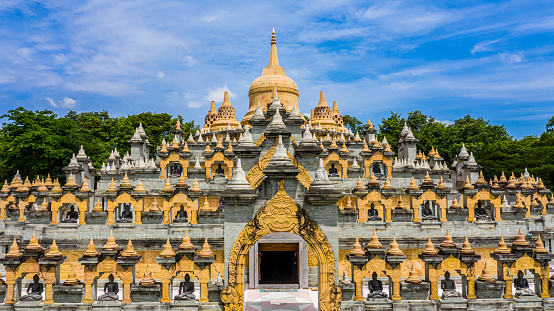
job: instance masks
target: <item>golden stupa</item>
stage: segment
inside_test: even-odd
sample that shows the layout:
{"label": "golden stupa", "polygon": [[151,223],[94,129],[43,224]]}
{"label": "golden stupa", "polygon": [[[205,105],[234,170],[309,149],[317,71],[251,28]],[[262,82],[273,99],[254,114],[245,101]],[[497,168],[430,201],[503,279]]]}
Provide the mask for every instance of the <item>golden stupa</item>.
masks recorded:
{"label": "golden stupa", "polygon": [[269,59],[269,65],[262,70],[262,75],[254,80],[250,86],[249,95],[249,107],[248,111],[241,122],[243,125],[248,123],[256,109],[259,101],[263,110],[266,111],[269,103],[271,103],[274,95],[273,91],[274,87],[278,93],[281,103],[288,113],[291,111],[295,103],[298,103],[299,94],[297,85],[292,79],[286,76],[284,68],[279,65],[277,50],[276,45],[275,30],[272,31],[271,47]]}

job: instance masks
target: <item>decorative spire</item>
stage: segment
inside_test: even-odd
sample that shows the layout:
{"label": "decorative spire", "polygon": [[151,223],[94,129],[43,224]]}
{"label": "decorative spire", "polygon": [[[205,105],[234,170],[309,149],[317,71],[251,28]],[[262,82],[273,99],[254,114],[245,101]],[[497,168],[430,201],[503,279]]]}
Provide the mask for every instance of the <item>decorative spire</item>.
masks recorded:
{"label": "decorative spire", "polygon": [[474,187],[471,183],[469,179],[469,176],[466,176],[466,180],[464,186],[463,184],[463,189],[467,190],[471,190],[475,188]]}
{"label": "decorative spire", "polygon": [[512,247],[515,246],[527,246],[531,245],[525,240],[525,237],[520,228],[518,235],[516,236],[516,240],[512,243]]}
{"label": "decorative spire", "polygon": [[494,250],[494,253],[501,254],[508,254],[512,252],[508,249],[503,237],[502,235],[501,238],[501,239],[498,244],[498,248]]}
{"label": "decorative spire", "polygon": [[144,276],[139,283],[140,286],[147,287],[151,287],[156,285],[156,283],[154,279],[152,277],[150,272],[145,272]]}
{"label": "decorative spire", "polygon": [[467,234],[465,237],[465,241],[464,242],[461,250],[460,251],[461,254],[470,255],[476,254],[475,253],[475,251],[471,248],[471,244],[468,240]]}
{"label": "decorative spire", "polygon": [[487,263],[485,260],[485,265],[481,276],[479,276],[478,281],[487,282],[493,282],[495,281],[493,277],[490,273],[490,271],[488,268]]}
{"label": "decorative spire", "polygon": [[107,242],[102,248],[102,250],[117,251],[119,250],[119,246],[116,244],[115,239],[113,235],[113,231],[114,230],[110,231],[110,234],[107,240]]}
{"label": "decorative spire", "polygon": [[452,209],[461,209],[461,206],[460,206],[456,197],[455,195],[454,198],[450,207]]}
{"label": "decorative spire", "polygon": [[4,256],[7,258],[20,258],[24,255],[19,251],[19,248],[15,238],[14,238],[13,242],[8,253]]}
{"label": "decorative spire", "polygon": [[542,240],[540,235],[538,235],[538,238],[536,242],[535,241],[535,246],[534,253],[548,253],[548,251],[544,246],[544,244]]}
{"label": "decorative spire", "polygon": [[276,40],[274,28],[273,29],[272,31],[271,48],[269,60],[269,66],[267,66],[271,68],[276,67],[280,67],[278,57],[276,45]]}
{"label": "decorative spire", "polygon": [[362,250],[361,245],[358,240],[358,237],[356,237],[356,240],[353,246],[353,248],[349,253],[349,255],[354,256],[364,256],[365,254],[366,253]]}
{"label": "decorative spire", "polygon": [[163,250],[160,254],[159,257],[164,257],[166,258],[175,257],[176,254],[175,253],[172,248],[168,237],[165,245]]}
{"label": "decorative spire", "polygon": [[447,248],[455,248],[456,246],[452,239],[452,238],[449,232],[449,229],[447,229],[446,234],[444,238],[444,240],[440,245],[440,247]]}
{"label": "decorative spire", "polygon": [[177,249],[187,251],[196,249],[195,248],[195,247],[191,242],[191,240],[188,234],[188,230],[186,230],[185,233],[185,237],[184,237],[182,242]]}
{"label": "decorative spire", "polygon": [[39,251],[43,251],[44,249],[38,242],[38,240],[35,234],[35,231],[33,231],[33,234],[28,245],[26,246],[25,251],[35,252]]}
{"label": "decorative spire", "polygon": [[117,192],[117,188],[115,184],[114,179],[112,178],[108,188],[106,191],[106,192],[110,193],[115,192],[115,193]]}
{"label": "decorative spire", "polygon": [[164,187],[161,191],[161,192],[168,193],[173,193],[173,188],[172,190],[171,184],[170,184],[168,179],[167,178],[164,186]]}
{"label": "decorative spire", "polygon": [[197,180],[196,176],[195,179],[191,188],[190,187],[190,191],[195,192],[200,192],[202,191],[197,181]]}
{"label": "decorative spire", "polygon": [[413,176],[412,177],[408,190],[415,190],[413,191],[419,190],[419,188],[416,183]]}
{"label": "decorative spire", "polygon": [[144,187],[143,186],[141,179],[139,179],[139,180],[136,187],[135,186],[134,192],[145,193],[146,191]]}
{"label": "decorative spire", "polygon": [[356,187],[353,189],[356,190],[361,191],[366,190],[366,189],[362,182],[360,177],[359,176]]}
{"label": "decorative spire", "polygon": [[83,257],[95,257],[99,256],[99,253],[96,251],[94,243],[92,238],[91,238],[88,246],[87,249],[83,255]]}
{"label": "decorative spire", "polygon": [[62,258],[63,256],[61,252],[60,253],[56,243],[56,239],[53,239],[52,245],[50,246],[49,250],[45,255],[45,257],[51,259],[55,259]]}
{"label": "decorative spire", "polygon": [[435,249],[430,237],[431,236],[428,236],[428,240],[426,244],[426,248],[422,251],[422,254],[427,255],[437,255],[438,253],[439,252]]}
{"label": "decorative spire", "polygon": [[382,244],[380,243],[376,234],[376,230],[374,228],[373,233],[373,234],[370,241],[366,246],[366,248],[371,249],[379,249],[383,248]]}
{"label": "decorative spire", "polygon": [[76,184],[72,173],[70,173],[70,176],[69,176],[65,185],[65,187],[77,187],[77,184]]}
{"label": "decorative spire", "polygon": [[128,243],[125,250],[121,254],[122,257],[138,257],[138,255],[134,249],[133,245],[132,244],[131,238],[129,238]]}
{"label": "decorative spire", "polygon": [[89,192],[91,192],[92,191],[88,184],[87,179],[86,177],[82,185],[80,190],[79,191],[84,193]]}
{"label": "decorative spire", "polygon": [[418,284],[422,282],[422,280],[418,277],[417,272],[415,268],[415,264],[412,263],[412,266],[410,270],[409,275],[405,280],[405,282],[409,283]]}
{"label": "decorative spire", "polygon": [[387,252],[387,256],[404,256],[404,253],[399,249],[398,244],[395,238],[395,236],[393,236],[393,239],[391,243],[390,248]]}
{"label": "decorative spire", "polygon": [[327,106],[327,104],[325,100],[325,98],[324,91],[320,91],[320,98],[318,104],[318,106]]}
{"label": "decorative spire", "polygon": [[384,186],[383,184],[382,190],[385,190],[390,191],[394,190],[394,189],[391,184],[387,175],[386,180]]}
{"label": "decorative spire", "polygon": [[73,286],[81,284],[79,283],[81,282],[77,279],[76,274],[74,270],[74,266],[72,264],[70,267],[70,271],[68,275],[68,278],[64,281],[63,285],[66,286]]}
{"label": "decorative spire", "polygon": [[214,255],[214,254],[211,250],[208,241],[208,239],[206,238],[201,251],[198,253],[198,257],[202,258],[206,258],[213,257]]}

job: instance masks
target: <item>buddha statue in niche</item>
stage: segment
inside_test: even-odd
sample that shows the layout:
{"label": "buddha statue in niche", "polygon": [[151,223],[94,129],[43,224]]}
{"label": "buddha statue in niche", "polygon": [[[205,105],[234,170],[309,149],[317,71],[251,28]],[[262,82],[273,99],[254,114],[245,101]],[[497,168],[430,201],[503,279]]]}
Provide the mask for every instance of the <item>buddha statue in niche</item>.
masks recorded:
{"label": "buddha statue in niche", "polygon": [[486,209],[483,207],[483,203],[482,201],[478,201],[477,206],[478,207],[474,209],[474,218],[477,219],[486,220],[490,220],[491,218],[487,213]]}
{"label": "buddha statue in niche", "polygon": [[517,272],[517,277],[514,281],[514,285],[516,289],[515,294],[516,297],[525,296],[535,296],[535,294],[529,287],[528,281],[527,280],[523,278],[525,274],[521,270]]}
{"label": "buddha statue in niche", "polygon": [[369,292],[367,296],[368,299],[383,298],[387,298],[388,296],[387,294],[383,292],[383,288],[382,281],[378,280],[377,278],[377,274],[378,273],[374,272],[372,274],[372,278],[368,283]]}
{"label": "buddha statue in niche", "polygon": [[330,169],[329,167],[328,173],[329,177],[339,177],[338,170],[339,169],[335,168],[335,164],[333,163],[332,162]]}
{"label": "buddha statue in niche", "polygon": [[27,288],[27,294],[22,296],[21,296],[20,300],[23,301],[42,301],[43,284],[38,282],[40,279],[38,274],[33,275],[33,283],[30,283]]}
{"label": "buddha statue in niche", "polygon": [[133,218],[133,214],[131,210],[130,209],[130,204],[125,203],[123,209],[122,214],[121,212],[120,216],[117,221],[119,223],[131,223]]}
{"label": "buddha statue in niche", "polygon": [[184,223],[188,222],[187,216],[187,211],[185,210],[183,205],[181,205],[179,210],[177,212],[173,221],[175,223]]}
{"label": "buddha statue in niche", "polygon": [[369,210],[368,208],[368,221],[381,221],[382,219],[383,218],[379,217],[378,212],[375,208],[374,203],[371,203],[370,208]]}
{"label": "buddha statue in niche", "polygon": [[219,163],[215,171],[215,174],[216,176],[225,177],[225,171],[222,167],[221,163]]}
{"label": "buddha statue in niche", "polygon": [[432,203],[429,201],[425,201],[425,202],[422,209],[422,220],[435,220],[437,219],[431,206]]}
{"label": "buddha statue in niche", "polygon": [[187,273],[185,276],[184,282],[181,282],[179,288],[179,293],[173,298],[176,300],[193,300],[196,298],[194,294],[194,283],[190,281],[190,275]]}
{"label": "buddha statue in niche", "polygon": [[118,283],[115,282],[113,274],[110,274],[108,280],[109,280],[104,286],[104,294],[98,297],[97,300],[100,301],[118,301],[119,299],[118,293],[119,291]]}
{"label": "buddha statue in niche", "polygon": [[441,281],[442,297],[443,298],[447,298],[462,297],[461,293],[456,291],[456,286],[455,281],[450,279],[450,274],[447,270],[444,275],[444,279]]}
{"label": "buddha statue in niche", "polygon": [[62,223],[76,223],[78,222],[79,214],[76,210],[75,212],[75,207],[73,204],[70,206],[70,210],[66,213],[66,215],[64,219],[62,219]]}

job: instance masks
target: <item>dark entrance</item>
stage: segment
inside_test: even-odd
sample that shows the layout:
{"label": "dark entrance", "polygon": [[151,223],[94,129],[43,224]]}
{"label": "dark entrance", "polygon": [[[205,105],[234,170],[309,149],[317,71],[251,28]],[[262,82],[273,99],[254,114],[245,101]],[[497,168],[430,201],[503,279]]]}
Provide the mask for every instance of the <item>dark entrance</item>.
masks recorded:
{"label": "dark entrance", "polygon": [[298,257],[299,243],[259,243],[259,266],[259,284],[299,284],[298,275]]}

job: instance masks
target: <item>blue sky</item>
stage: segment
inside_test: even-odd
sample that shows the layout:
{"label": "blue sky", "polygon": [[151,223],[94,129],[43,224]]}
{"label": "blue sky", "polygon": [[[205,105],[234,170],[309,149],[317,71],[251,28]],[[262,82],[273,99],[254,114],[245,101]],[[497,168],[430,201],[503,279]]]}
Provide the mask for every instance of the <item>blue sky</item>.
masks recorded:
{"label": "blue sky", "polygon": [[229,90],[231,101],[240,119],[248,109],[248,87],[268,63],[271,28],[275,26],[280,63],[299,86],[301,111],[306,113],[317,104],[320,90],[325,90],[327,102],[336,100],[342,113],[378,123],[392,111],[403,114],[416,109],[447,123],[468,114],[505,125],[512,136],[519,137],[541,134],[547,121],[554,113],[554,3],[550,1],[341,1],[138,1],[93,0],[89,1],[21,1],[1,0],[0,5],[0,113],[19,106],[35,110],[50,109],[63,116],[68,110],[85,111],[108,110],[111,115],[120,116],[147,111],[180,114],[201,124],[212,99],[221,104],[224,90]]}

